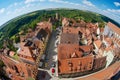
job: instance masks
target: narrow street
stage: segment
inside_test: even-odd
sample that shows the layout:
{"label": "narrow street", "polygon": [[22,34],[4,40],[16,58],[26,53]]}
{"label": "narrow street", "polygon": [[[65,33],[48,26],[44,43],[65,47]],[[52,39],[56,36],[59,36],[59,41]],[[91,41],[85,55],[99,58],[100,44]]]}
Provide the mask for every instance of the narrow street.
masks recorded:
{"label": "narrow street", "polygon": [[[44,79],[41,80],[58,80],[58,76],[57,78],[58,74],[58,70],[57,66],[58,68],[57,63],[57,46],[60,39],[61,38],[57,36],[60,36],[56,34],[59,33],[57,31],[53,31],[50,39],[47,46],[45,53],[46,53],[45,61],[44,65],[45,63],[45,68],[44,69],[40,68],[38,68],[38,70],[43,72],[44,70],[45,74],[47,72],[48,73]],[[53,75],[51,69],[55,69],[55,73]],[[41,74],[40,72],[39,74]]]}

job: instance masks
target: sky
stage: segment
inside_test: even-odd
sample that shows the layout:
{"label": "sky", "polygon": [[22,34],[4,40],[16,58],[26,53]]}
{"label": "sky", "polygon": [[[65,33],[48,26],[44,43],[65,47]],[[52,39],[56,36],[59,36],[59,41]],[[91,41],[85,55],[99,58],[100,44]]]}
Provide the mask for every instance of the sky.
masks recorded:
{"label": "sky", "polygon": [[120,23],[120,0],[0,0],[0,25],[1,25],[10,20],[11,19],[26,13],[34,11],[39,10],[50,8],[70,8],[74,9],[87,10],[94,12],[96,12],[100,14],[102,14],[114,20],[119,23]]}

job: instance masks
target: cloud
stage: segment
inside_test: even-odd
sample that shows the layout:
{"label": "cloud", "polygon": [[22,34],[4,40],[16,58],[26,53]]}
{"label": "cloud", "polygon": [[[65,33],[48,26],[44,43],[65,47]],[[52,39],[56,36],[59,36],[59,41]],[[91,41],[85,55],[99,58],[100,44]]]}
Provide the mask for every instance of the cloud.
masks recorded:
{"label": "cloud", "polygon": [[106,11],[113,15],[117,16],[115,17],[118,18],[120,20],[119,16],[120,18],[120,9],[107,9]]}
{"label": "cloud", "polygon": [[114,4],[117,8],[118,7],[120,6],[120,3],[118,2],[114,2]]}
{"label": "cloud", "polygon": [[67,1],[59,0],[48,0],[51,2],[61,3],[74,5],[78,6],[82,5],[80,4]]}
{"label": "cloud", "polygon": [[25,4],[37,1],[35,0],[25,0]]}
{"label": "cloud", "polygon": [[25,0],[24,4],[25,3],[26,4],[34,2],[38,2],[38,1],[42,2],[46,0]]}
{"label": "cloud", "polygon": [[107,11],[114,13],[120,14],[120,9],[107,9]]}
{"label": "cloud", "polygon": [[[83,10],[87,10],[99,13],[111,18],[115,20],[120,23],[120,17],[119,19],[120,15],[120,9],[105,9],[104,11],[99,8],[96,7],[98,6],[96,6],[91,2],[89,1],[91,0],[80,0],[82,1],[78,3],[73,1],[67,0],[25,0],[23,1],[14,3],[8,6],[9,7],[4,9],[0,9],[0,13],[4,13],[2,12],[7,11],[5,17],[6,15],[6,21],[9,19],[13,18],[20,15],[30,12],[41,9],[52,8],[60,8],[58,7],[63,8],[73,8]],[[40,4],[44,1],[45,1],[47,2],[43,4]],[[51,4],[48,4],[46,3],[49,2]],[[56,3],[60,3],[58,4],[56,6]],[[3,23],[2,20],[0,24]],[[47,7],[46,5],[47,4]]]}
{"label": "cloud", "polygon": [[0,8],[0,13],[4,13],[5,9],[6,8],[2,8],[1,10]]}
{"label": "cloud", "polygon": [[63,3],[70,3],[68,1],[58,0],[48,0],[51,2]]}
{"label": "cloud", "polygon": [[120,23],[120,17],[119,19],[120,15],[120,9],[108,9],[100,11],[104,14],[102,15],[104,15],[114,20],[119,23]]}
{"label": "cloud", "polygon": [[83,0],[82,3],[88,6],[95,7],[95,5],[91,3],[91,2],[87,0]]}
{"label": "cloud", "polygon": [[38,0],[41,2],[46,1],[44,0]]}
{"label": "cloud", "polygon": [[18,4],[19,3],[14,3],[14,6],[17,6]]}

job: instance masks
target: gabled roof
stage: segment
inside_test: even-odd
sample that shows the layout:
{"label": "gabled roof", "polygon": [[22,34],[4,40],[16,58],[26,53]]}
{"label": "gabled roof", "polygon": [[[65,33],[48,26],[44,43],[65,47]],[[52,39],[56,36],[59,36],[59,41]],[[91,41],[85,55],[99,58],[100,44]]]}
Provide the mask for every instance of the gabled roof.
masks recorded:
{"label": "gabled roof", "polygon": [[120,69],[120,62],[118,61],[116,62],[107,68],[105,68],[105,69],[100,71],[95,74],[90,75],[85,77],[79,78],[79,80],[112,80],[109,78],[112,78]]}
{"label": "gabled roof", "polygon": [[101,40],[98,40],[94,41],[94,42],[98,49],[101,47],[102,43],[102,41]]}
{"label": "gabled roof", "polygon": [[58,58],[61,59],[75,58],[77,58],[82,57],[82,53],[83,52],[79,51],[79,45],[75,44],[62,44],[58,45]]}
{"label": "gabled roof", "polygon": [[92,69],[93,61],[93,56],[85,56],[87,57],[79,58],[74,58],[70,59],[72,58],[68,59],[65,59],[59,60],[58,65],[59,70],[58,68],[58,74],[66,74],[71,73],[82,72],[87,71]]}
{"label": "gabled roof", "polygon": [[115,32],[119,35],[120,35],[120,28],[114,24],[110,22],[108,22],[107,25],[109,27]]}
{"label": "gabled roof", "polygon": [[63,29],[63,33],[69,33],[78,34],[78,30],[80,30],[78,28],[70,27],[64,27]]}
{"label": "gabled roof", "polygon": [[46,21],[42,22],[36,24],[38,25],[37,28],[44,28],[42,29],[48,28],[50,30],[52,26],[53,25],[49,22]]}
{"label": "gabled roof", "polygon": [[32,53],[29,47],[30,46],[24,46],[25,43],[21,42],[19,54],[21,54],[27,56],[32,57]]}

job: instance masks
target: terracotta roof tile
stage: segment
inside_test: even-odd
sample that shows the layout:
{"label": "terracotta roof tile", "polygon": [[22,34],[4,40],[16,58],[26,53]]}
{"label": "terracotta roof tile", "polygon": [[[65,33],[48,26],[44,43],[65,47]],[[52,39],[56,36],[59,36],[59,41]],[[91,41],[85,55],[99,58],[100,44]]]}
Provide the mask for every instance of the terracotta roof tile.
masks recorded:
{"label": "terracotta roof tile", "polygon": [[119,35],[120,35],[120,28],[114,24],[110,22],[108,22],[107,25],[109,27],[115,32]]}
{"label": "terracotta roof tile", "polygon": [[98,40],[94,41],[94,42],[98,49],[100,48],[102,44],[101,40]]}
{"label": "terracotta roof tile", "polygon": [[110,80],[110,78],[116,74],[120,69],[120,61],[119,61],[117,62],[116,62],[107,68],[104,69],[94,74],[90,75],[86,77],[81,78],[78,80],[90,80],[94,79],[99,80]]}
{"label": "terracotta roof tile", "polygon": [[92,69],[93,61],[93,56],[88,56],[81,58],[77,58],[65,59],[59,60],[58,66],[59,70],[59,74],[64,74],[71,73],[82,72],[87,71]]}
{"label": "terracotta roof tile", "polygon": [[70,27],[64,27],[63,29],[63,33],[69,33],[78,34],[79,29],[78,28]]}
{"label": "terracotta roof tile", "polygon": [[37,29],[40,28],[38,29],[43,28],[43,29],[48,28],[50,30],[52,26],[53,25],[49,22],[44,21],[44,22],[37,23],[38,27],[37,25]]}
{"label": "terracotta roof tile", "polygon": [[[84,57],[83,56],[83,52],[90,52],[92,50],[92,46],[80,46],[76,44],[62,44],[58,45],[58,53],[59,67],[59,71],[60,75],[62,73],[72,73],[86,71],[91,69],[92,68],[93,60],[93,55],[88,55]],[[80,64],[81,66],[81,67],[79,66]]]}

